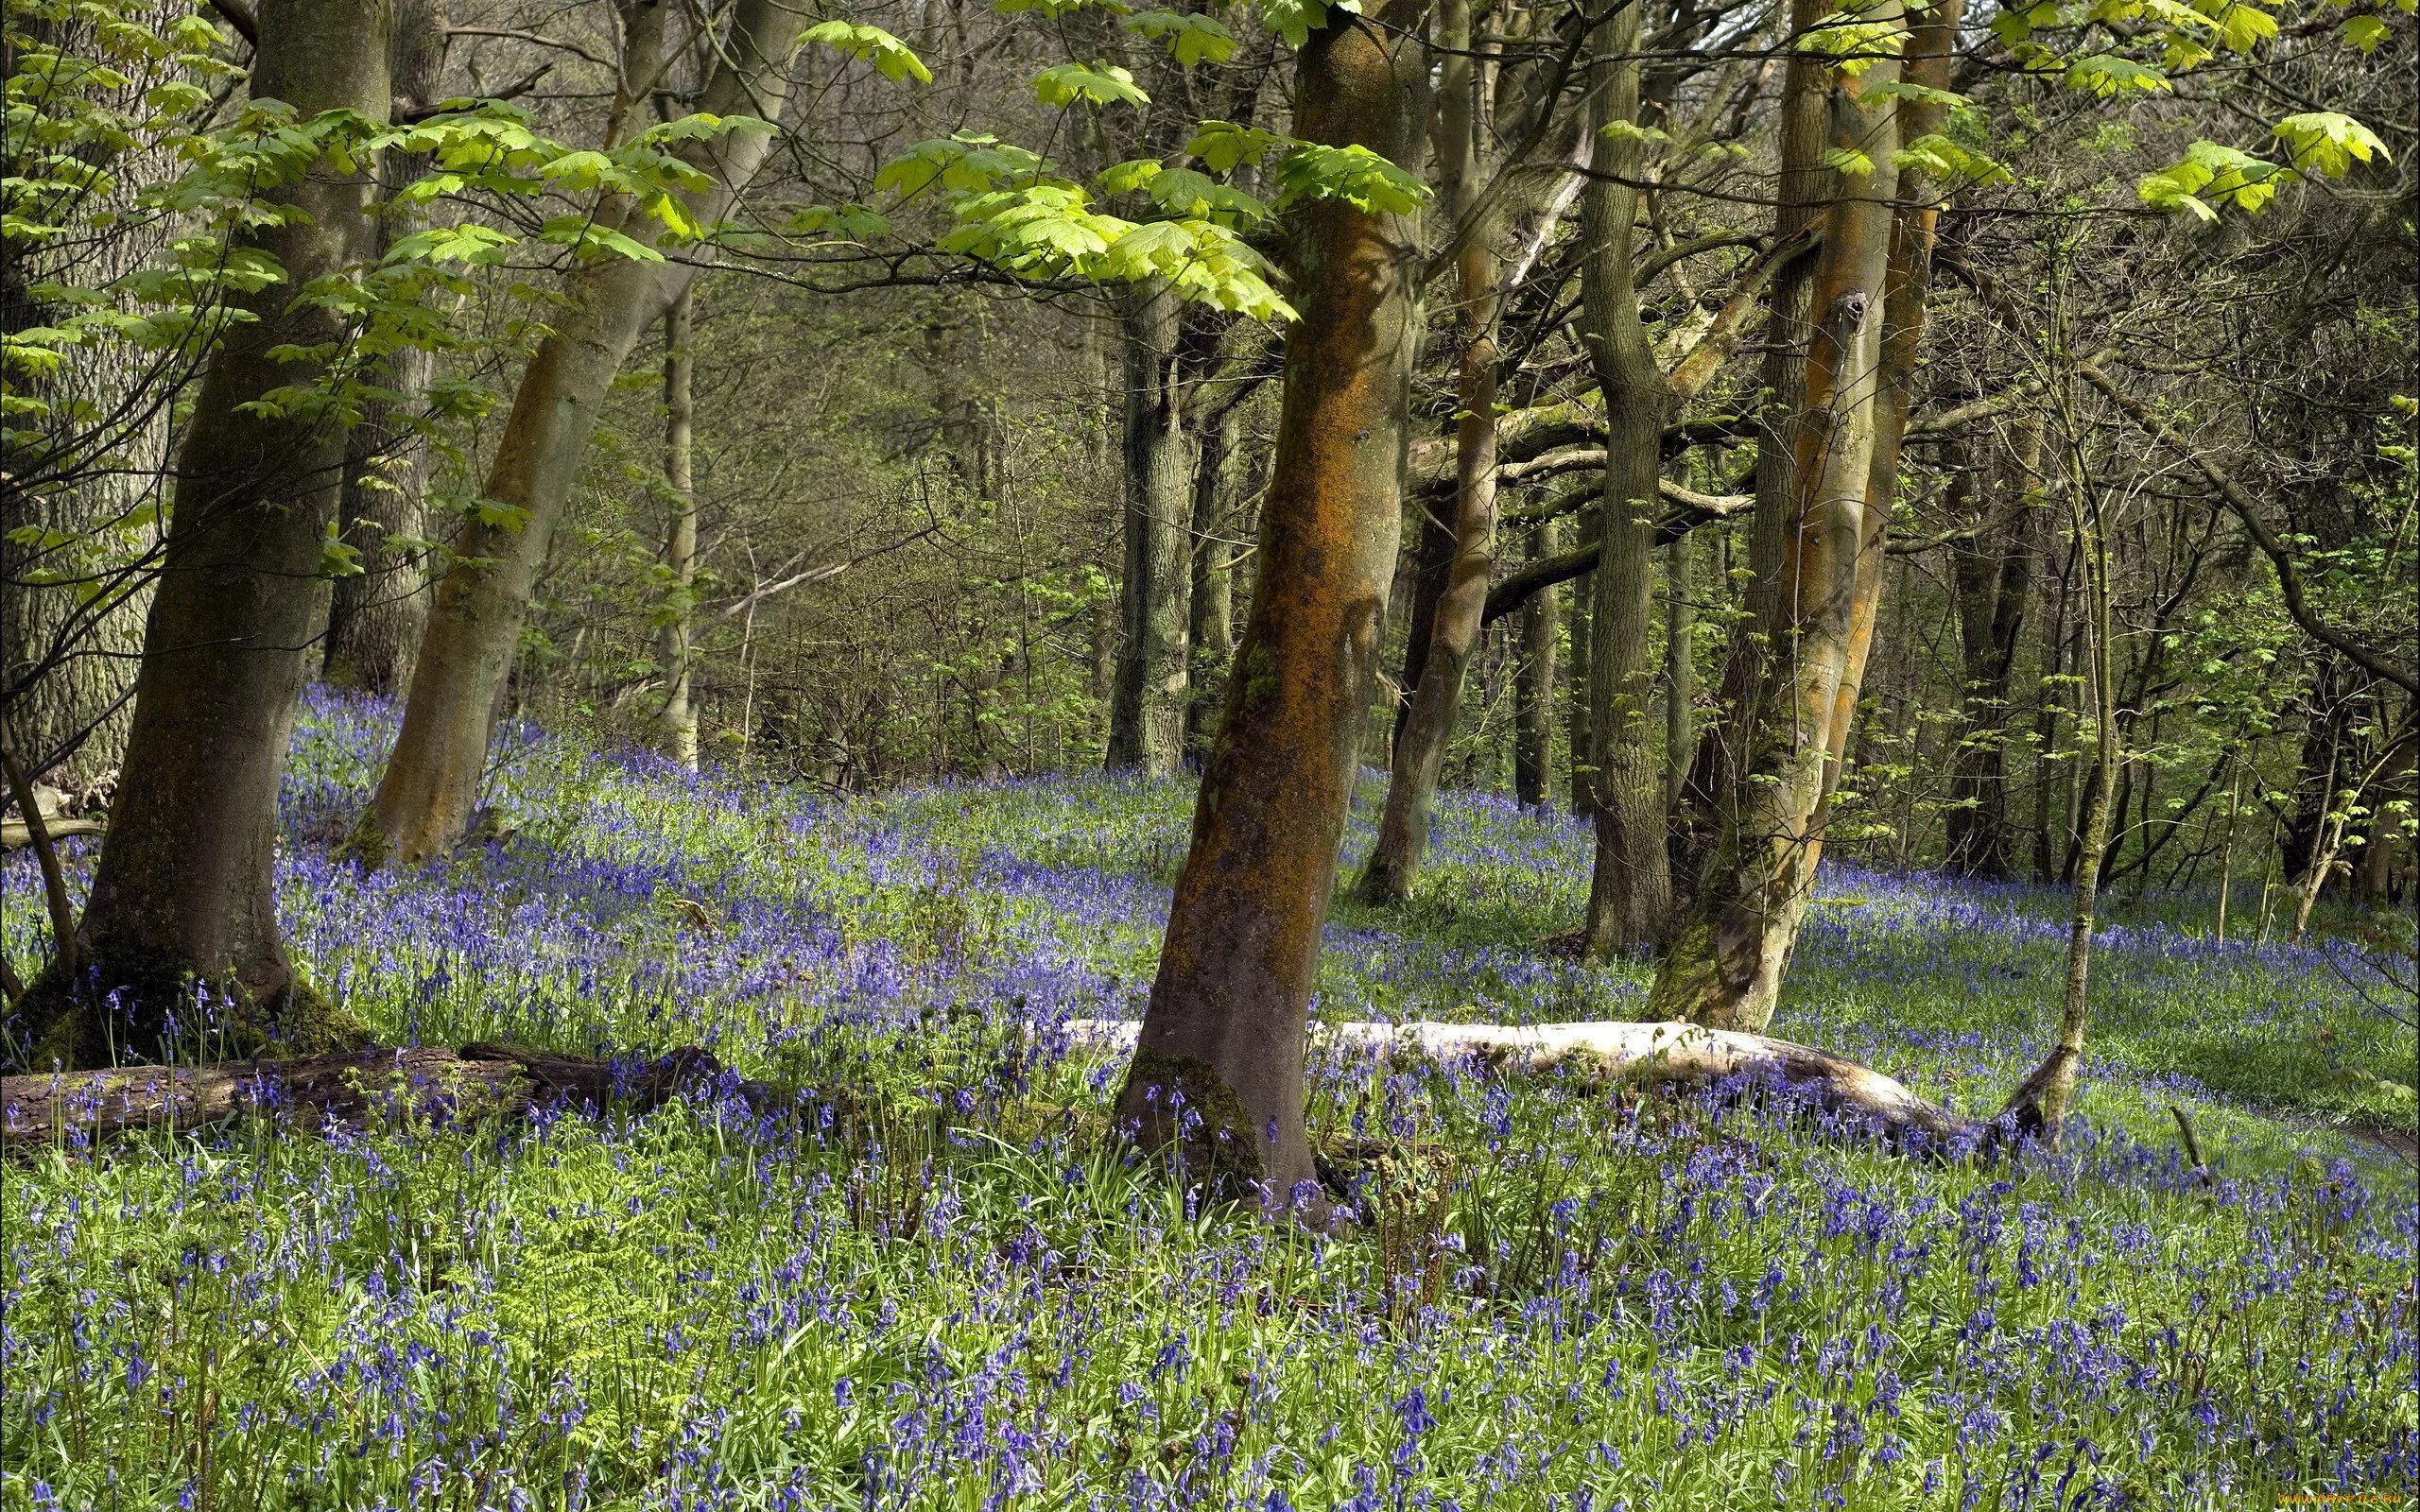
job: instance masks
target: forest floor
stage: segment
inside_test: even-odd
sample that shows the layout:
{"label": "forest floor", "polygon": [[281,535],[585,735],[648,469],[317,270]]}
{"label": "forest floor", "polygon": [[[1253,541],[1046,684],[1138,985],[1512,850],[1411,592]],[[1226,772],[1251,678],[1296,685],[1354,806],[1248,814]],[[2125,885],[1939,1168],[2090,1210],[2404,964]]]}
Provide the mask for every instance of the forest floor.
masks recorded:
{"label": "forest floor", "polygon": [[[1457,1508],[2258,1506],[2326,1492],[2405,1505],[2420,1485],[2414,1172],[2349,1127],[2413,1130],[2412,1041],[2330,966],[2331,945],[2214,943],[2204,900],[2121,902],[2096,956],[2094,1046],[2065,1151],[1985,1167],[1909,1160],[1754,1108],[1634,1098],[1582,1084],[1323,1059],[1314,1068],[1314,1134],[1353,1176],[1363,1228],[1325,1239],[1207,1207],[1103,1137],[1116,1064],[1069,1055],[1059,1022],[1139,1013],[1190,808],[1180,786],[1078,777],[840,799],[678,774],[652,758],[521,730],[494,787],[504,837],[441,869],[364,878],[329,855],[367,796],[392,712],[315,693],[285,784],[282,904],[299,962],[389,1043],[513,1040],[576,1051],[706,1045],[745,1076],[866,1092],[859,1116],[804,1130],[700,1097],[649,1114],[302,1134],[253,1124],[22,1155],[0,1171],[0,1507],[155,1507]],[[1829,867],[1774,1033],[1860,1059],[1964,1110],[1989,1113],[2045,1048],[2065,941],[2060,894]],[[1559,958],[1587,885],[1583,831],[1499,799],[1461,795],[1444,802],[1418,897],[1401,911],[1338,910],[1321,971],[1322,1016],[1516,1022],[1635,1016],[1647,972]],[[0,872],[0,939],[20,970],[36,961],[43,920],[30,864]],[[2171,1107],[2193,1117],[2214,1180],[2179,1155]]]}

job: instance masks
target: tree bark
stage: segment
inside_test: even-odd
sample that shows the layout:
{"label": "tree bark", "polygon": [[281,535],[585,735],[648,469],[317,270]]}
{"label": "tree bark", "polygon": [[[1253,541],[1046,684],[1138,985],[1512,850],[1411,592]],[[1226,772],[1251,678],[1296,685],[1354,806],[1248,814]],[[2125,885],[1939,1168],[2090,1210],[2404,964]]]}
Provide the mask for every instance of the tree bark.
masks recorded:
{"label": "tree bark", "polygon": [[665,315],[666,473],[671,514],[665,557],[670,590],[659,653],[667,690],[661,721],[666,754],[692,773],[699,767],[699,721],[693,698],[692,621],[699,517],[694,482],[694,287],[684,287],[676,295]]}
{"label": "tree bark", "polygon": [[[110,787],[123,758],[159,542],[158,529],[131,526],[136,510],[161,502],[168,483],[171,403],[203,363],[195,357],[166,358],[135,345],[105,338],[89,341],[53,372],[10,371],[9,393],[43,408],[9,417],[0,499],[0,747],[17,755],[29,779],[76,794]],[[77,214],[78,232],[50,245],[18,238],[0,260],[0,319],[9,333],[51,324],[59,310],[33,291],[46,281],[103,289],[154,263],[169,230],[159,217],[134,213],[137,190],[178,172],[167,149],[156,146],[124,151],[87,142],[75,150],[106,175]],[[10,22],[79,61],[99,56],[95,24],[83,19],[44,19],[30,12]],[[112,90],[79,80],[79,91],[110,109],[144,115],[146,80],[130,80]],[[21,529],[67,544],[29,543],[15,538]]]}
{"label": "tree bark", "polygon": [[1441,0],[1438,35],[1445,55],[1440,69],[1441,185],[1458,251],[1456,266],[1463,341],[1458,368],[1457,472],[1450,548],[1430,616],[1424,658],[1393,748],[1388,789],[1376,840],[1357,889],[1366,902],[1390,904],[1409,897],[1421,866],[1444,759],[1455,730],[1469,663],[1478,648],[1495,550],[1498,355],[1496,330],[1501,302],[1493,213],[1480,202],[1484,163],[1479,146],[1486,125],[1480,106],[1481,79],[1470,48],[1470,0]]}
{"label": "tree bark", "polygon": [[[1549,801],[1555,721],[1558,647],[1562,627],[1556,589],[1547,586],[1526,598],[1521,609],[1516,695],[1515,787],[1517,796],[1526,804],[1543,805]],[[1532,560],[1551,558],[1559,544],[1560,522],[1549,518],[1534,527],[1530,550]]]}
{"label": "tree bark", "polygon": [[[273,883],[278,786],[311,645],[324,624],[323,537],[342,489],[345,430],[328,412],[267,415],[247,408],[273,389],[309,385],[324,373],[320,359],[281,360],[279,347],[335,348],[346,335],[340,316],[293,301],[311,281],[339,275],[375,254],[368,182],[325,161],[266,198],[301,213],[293,224],[259,231],[256,244],[276,256],[285,279],[244,299],[257,318],[233,327],[211,360],[183,441],[163,575],[151,603],[122,780],[81,924],[84,969],[72,983],[54,973],[35,985],[26,1005],[34,1064],[91,1065],[113,1054],[157,1057],[214,1032],[234,1042],[285,1041],[302,1049],[325,1049],[353,1031],[295,978],[276,919]],[[256,96],[287,101],[304,118],[341,109],[382,122],[389,114],[388,5],[348,0],[272,0],[264,9],[251,86]],[[199,1022],[191,984],[207,986],[223,1022]]]}
{"label": "tree bark", "polygon": [[[1810,290],[1818,275],[1817,261],[1796,256],[1775,269],[1766,296],[1765,363],[1760,405],[1744,608],[1726,648],[1717,699],[1722,716],[1709,722],[1699,737],[1683,799],[1673,810],[1668,845],[1670,875],[1679,889],[1694,889],[1722,826],[1739,800],[1748,752],[1730,743],[1759,721],[1766,638],[1774,614],[1785,540],[1796,503],[1795,434],[1805,404]],[[1788,58],[1778,109],[1779,159],[1772,236],[1777,249],[1824,223],[1832,177],[1822,162],[1827,144],[1828,76],[1820,60],[1795,44],[1830,11],[1824,0],[1790,0]]]}
{"label": "tree bark", "polygon": [[1172,290],[1156,279],[1121,297],[1125,384],[1123,556],[1120,601],[1120,636],[1113,695],[1107,765],[1153,777],[1170,776],[1183,765],[1186,694],[1191,501],[1194,448],[1185,427],[1181,380],[1182,304]]}
{"label": "tree bark", "polygon": [[[1260,535],[1258,580],[1175,892],[1154,987],[1116,1112],[1150,1145],[1176,1149],[1190,1171],[1257,1185],[1278,1204],[1317,1200],[1304,1118],[1304,1040],[1322,927],[1331,894],[1397,549],[1419,250],[1412,226],[1334,200],[1303,209],[1292,232],[1299,320],[1288,334],[1276,456]],[[1415,4],[1378,0],[1363,17],[1334,9],[1300,54],[1296,135],[1325,146],[1359,145],[1400,163],[1410,154],[1425,118],[1426,66]]]}
{"label": "tree bark", "polygon": [[1694,658],[1695,580],[1692,537],[1685,534],[1664,548],[1667,601],[1665,794],[1668,814],[1678,810],[1686,782],[1694,748],[1695,662]]}
{"label": "tree bark", "polygon": [[1586,949],[1598,959],[1656,940],[1667,926],[1671,904],[1662,774],[1650,731],[1652,670],[1648,649],[1652,612],[1654,534],[1659,510],[1660,442],[1670,397],[1641,319],[1632,268],[1639,193],[1621,180],[1635,180],[1640,156],[1636,137],[1606,138],[1608,129],[1639,125],[1641,6],[1624,5],[1598,26],[1593,45],[1604,73],[1590,96],[1590,126],[1610,176],[1592,179],[1583,195],[1582,338],[1597,376],[1607,416],[1606,465],[1597,527],[1600,555],[1594,579],[1588,696],[1595,768],[1594,856],[1585,926]]}
{"label": "tree bark", "polygon": [[2108,847],[2115,774],[2122,758],[2113,657],[2111,597],[2105,522],[2080,467],[2070,467],[2068,480],[2076,537],[2074,548],[2083,579],[2086,616],[2083,647],[2093,695],[2094,726],[2091,737],[2094,777],[2079,827],[2079,857],[2071,912],[2058,1040],[2050,1053],[2012,1094],[2004,1112],[2037,1127],[2045,1143],[2056,1150],[2080,1070],[2088,1013],[2088,986],[2098,891]]}
{"label": "tree bark", "polygon": [[[375,384],[389,393],[365,398],[360,421],[350,434],[338,525],[341,539],[357,552],[357,572],[334,580],[321,673],[329,682],[389,696],[407,685],[429,606],[426,553],[415,543],[425,536],[428,446],[416,417],[436,369],[433,352],[407,346],[384,358]],[[397,111],[426,110],[439,102],[447,26],[441,0],[396,0],[389,60],[391,91]],[[430,169],[430,156],[389,151],[380,164],[379,180],[387,200]],[[399,232],[410,231],[389,207],[376,222],[381,254]]]}
{"label": "tree bark", "polygon": [[1237,461],[1236,451],[1243,421],[1243,406],[1232,404],[1202,433],[1195,468],[1191,514],[1189,625],[1184,749],[1186,760],[1197,766],[1206,761],[1234,653],[1234,554],[1227,542],[1233,504],[1232,480]]}
{"label": "tree bark", "polygon": [[1863,155],[1872,170],[1845,180],[1827,217],[1815,282],[1816,326],[1806,367],[1804,408],[1796,437],[1795,494],[1757,687],[1733,737],[1746,753],[1746,775],[1727,808],[1690,915],[1661,961],[1650,1002],[1655,1015],[1754,1031],[1769,1022],[1819,859],[1822,816],[1855,702],[1881,579],[1881,510],[1869,508],[1885,395],[1881,371],[1897,180],[1895,114],[1875,93],[1899,77],[1896,60],[1877,58],[1854,78],[1829,75],[1831,140],[1836,150]]}
{"label": "tree bark", "polygon": [[[2015,656],[2030,591],[2035,510],[2029,503],[2000,528],[1955,545],[1953,561],[1963,678],[1961,741],[1953,760],[1945,816],[1947,868],[1960,875],[2003,881],[2013,874],[2012,837],[2008,815],[2007,723]],[[2030,426],[2021,432],[2009,488],[2033,495],[2039,462],[2038,431]]]}
{"label": "tree bark", "polygon": [[[369,814],[354,835],[354,854],[364,863],[419,863],[458,843],[468,827],[530,593],[570,494],[600,405],[640,335],[697,276],[695,264],[610,257],[574,275],[568,303],[525,370],[482,492],[511,518],[468,520],[452,542],[450,563],[438,586],[397,742]],[[790,94],[789,60],[803,16],[783,0],[740,0],[717,51],[721,60],[697,104],[703,113],[777,118]],[[752,131],[698,142],[686,154],[711,181],[684,197],[689,216],[702,225],[721,221],[769,153],[769,137]],[[645,240],[654,221],[624,206],[605,209],[625,233]]]}

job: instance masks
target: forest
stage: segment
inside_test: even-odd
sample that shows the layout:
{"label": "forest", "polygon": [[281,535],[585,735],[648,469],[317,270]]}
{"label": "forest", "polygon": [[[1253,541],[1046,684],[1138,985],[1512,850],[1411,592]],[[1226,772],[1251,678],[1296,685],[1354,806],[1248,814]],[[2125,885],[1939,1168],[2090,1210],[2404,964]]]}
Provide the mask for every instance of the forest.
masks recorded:
{"label": "forest", "polygon": [[2420,0],[6,0],[0,233],[0,1508],[1392,1511],[2420,1506]]}

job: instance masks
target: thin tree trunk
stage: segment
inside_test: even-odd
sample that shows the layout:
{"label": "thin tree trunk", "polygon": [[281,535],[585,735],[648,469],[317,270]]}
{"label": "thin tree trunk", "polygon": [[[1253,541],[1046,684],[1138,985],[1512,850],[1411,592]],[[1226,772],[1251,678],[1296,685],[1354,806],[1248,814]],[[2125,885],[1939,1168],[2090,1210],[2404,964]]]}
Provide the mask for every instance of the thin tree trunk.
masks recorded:
{"label": "thin tree trunk", "polygon": [[[328,681],[389,696],[406,686],[426,617],[429,596],[425,555],[415,543],[426,534],[427,442],[416,417],[435,372],[434,354],[424,347],[404,347],[386,358],[376,385],[389,392],[365,399],[360,421],[351,432],[339,521],[340,537],[357,552],[358,572],[334,580],[321,673]],[[439,101],[447,26],[441,0],[397,0],[389,60],[392,93],[398,108],[424,110]],[[429,170],[429,155],[389,152],[378,174],[388,199]],[[377,221],[381,250],[410,228],[390,210]]]}
{"label": "thin tree trunk", "polygon": [[1666,711],[1666,753],[1665,798],[1668,816],[1681,802],[1694,751],[1695,663],[1693,651],[1694,608],[1693,533],[1685,533],[1666,546],[1667,643],[1665,675]]}
{"label": "thin tree trunk", "polygon": [[1894,112],[1875,93],[1899,77],[1897,62],[1882,58],[1853,78],[1831,77],[1830,128],[1835,150],[1863,155],[1873,170],[1846,180],[1828,216],[1816,276],[1816,331],[1808,351],[1803,421],[1797,435],[1796,495],[1760,682],[1741,742],[1748,772],[1724,821],[1689,919],[1663,958],[1650,999],[1652,1015],[1756,1031],[1769,1022],[1813,879],[1825,797],[1833,783],[1872,630],[1881,578],[1881,510],[1869,507],[1883,409],[1889,406],[1881,370],[1896,190]]}
{"label": "thin tree trunk", "polygon": [[[578,273],[554,330],[533,355],[517,390],[482,494],[510,517],[467,522],[453,542],[450,565],[438,586],[397,742],[369,814],[355,832],[354,850],[360,861],[417,863],[454,846],[466,832],[477,798],[499,699],[509,681],[516,644],[533,585],[570,494],[599,408],[637,339],[696,275],[695,264],[611,257]],[[779,115],[790,90],[789,60],[802,14],[782,0],[741,0],[717,49],[721,61],[697,103],[704,114]],[[748,131],[695,144],[694,159],[710,184],[684,197],[689,216],[702,225],[722,220],[769,154],[769,137]],[[622,205],[608,210],[625,234],[652,235],[652,219]]]}
{"label": "thin tree trunk", "polygon": [[1458,370],[1457,473],[1451,551],[1433,609],[1419,676],[1395,740],[1389,784],[1377,837],[1357,889],[1365,901],[1386,904],[1409,897],[1422,860],[1443,763],[1457,722],[1469,663],[1478,647],[1494,559],[1496,507],[1498,350],[1495,337],[1500,301],[1494,219],[1481,203],[1479,72],[1470,52],[1470,0],[1441,0],[1439,43],[1446,52],[1440,70],[1441,181],[1452,232],[1461,247],[1456,264],[1464,339]]}
{"label": "thin tree trunk", "polygon": [[1185,429],[1180,381],[1181,301],[1165,284],[1156,280],[1124,296],[1121,309],[1125,378],[1123,559],[1119,644],[1112,704],[1107,765],[1157,777],[1175,773],[1183,763],[1186,684],[1193,448]]}
{"label": "thin tree trunk", "polygon": [[[1519,664],[1516,680],[1515,790],[1522,802],[1541,806],[1550,799],[1559,638],[1562,632],[1557,591],[1549,586],[1530,596],[1522,607],[1519,629]],[[1535,526],[1530,554],[1534,561],[1552,558],[1560,548],[1560,521],[1549,519]]]}
{"label": "thin tree trunk", "polygon": [[[324,624],[323,539],[341,493],[346,434],[330,417],[267,416],[246,408],[269,391],[315,381],[325,369],[313,360],[280,360],[279,348],[332,348],[345,338],[340,316],[294,300],[302,287],[362,263],[376,251],[368,182],[325,162],[265,198],[300,212],[293,224],[259,230],[254,244],[275,255],[286,280],[243,299],[256,319],[233,326],[211,360],[183,441],[163,576],[151,603],[123,776],[81,924],[85,971],[72,984],[55,974],[35,986],[26,1006],[34,1067],[96,1065],[113,1055],[157,1057],[206,1042],[325,1050],[357,1031],[295,978],[276,919],[272,880],[278,785],[312,644]],[[389,116],[388,5],[358,0],[273,0],[263,8],[251,87],[256,96],[289,102],[303,118],[343,109],[381,122]],[[201,1022],[191,993],[194,981],[210,988],[219,1022]]]}
{"label": "thin tree trunk", "polygon": [[694,483],[694,286],[682,288],[665,315],[666,472],[672,512],[665,557],[671,589],[659,653],[667,686],[661,721],[667,754],[690,772],[699,768],[699,721],[693,699],[692,618],[699,518]]}
{"label": "thin tree trunk", "polygon": [[2111,639],[2112,620],[2105,529],[2097,495],[2091,495],[2081,467],[2070,467],[2068,480],[2087,614],[2083,648],[2094,697],[2095,726],[2091,737],[2095,781],[2080,823],[2081,851],[2071,914],[2058,1040],[2052,1051],[2013,1093],[2004,1111],[2030,1123],[2038,1121],[2045,1143],[2056,1149],[2080,1067],[2088,1016],[2088,987],[2098,890],[2106,851],[2114,779],[2121,755]]}
{"label": "thin tree trunk", "polygon": [[[1303,314],[1288,335],[1276,461],[1261,525],[1258,578],[1224,713],[1196,809],[1192,843],[1177,883],[1154,987],[1116,1112],[1150,1145],[1177,1147],[1193,1173],[1257,1185],[1277,1203],[1319,1205],[1304,1116],[1304,1046],[1320,936],[1332,890],[1399,537],[1409,375],[1415,356],[1418,242],[1411,225],[1331,200],[1304,208],[1294,228],[1296,299]],[[1425,118],[1426,66],[1415,7],[1405,0],[1376,0],[1362,18],[1335,10],[1301,51],[1296,134],[1316,144],[1362,146],[1399,163],[1409,159]]]}
{"label": "thin tree trunk", "polygon": [[1584,933],[1588,954],[1600,958],[1656,939],[1667,926],[1671,904],[1662,774],[1651,734],[1651,663],[1649,656],[1661,438],[1670,396],[1645,332],[1632,273],[1639,193],[1623,180],[1637,178],[1638,139],[1606,135],[1614,128],[1637,125],[1640,108],[1641,5],[1625,5],[1598,26],[1593,47],[1606,71],[1590,96],[1589,125],[1609,176],[1592,179],[1582,197],[1582,333],[1607,411],[1606,466],[1597,524],[1601,555],[1594,580],[1588,696],[1595,766],[1594,858]]}

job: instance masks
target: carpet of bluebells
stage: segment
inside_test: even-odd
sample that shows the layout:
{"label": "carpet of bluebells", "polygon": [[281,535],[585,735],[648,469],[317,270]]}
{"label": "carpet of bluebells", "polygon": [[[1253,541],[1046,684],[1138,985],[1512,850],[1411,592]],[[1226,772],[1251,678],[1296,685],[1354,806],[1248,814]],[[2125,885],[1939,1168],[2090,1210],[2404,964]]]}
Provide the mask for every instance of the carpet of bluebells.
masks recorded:
{"label": "carpet of bluebells", "polygon": [[[857,1092],[846,1116],[759,1117],[704,1093],[650,1114],[399,1125],[323,1135],[251,1124],[19,1155],[0,1169],[0,1508],[110,1507],[1432,1509],[2254,1507],[2408,1503],[2420,1482],[2414,1176],[2345,1125],[2411,1126],[2410,1034],[2366,1006],[2318,946],[2213,942],[2194,899],[2121,905],[2098,958],[2096,1047],[2064,1152],[1982,1165],[1908,1159],[1773,1111],[1339,1058],[1316,1065],[1313,1120],[1363,1222],[1327,1238],[1199,1200],[1104,1134],[1117,1066],[1069,1052],[1064,1019],[1138,1014],[1189,813],[1182,789],[1090,776],[843,798],[672,771],[652,758],[518,730],[493,786],[501,836],[441,869],[366,877],[329,858],[375,776],[392,711],[315,694],[285,784],[282,904],[299,961],[389,1042],[510,1039],[577,1050],[708,1046],[743,1075]],[[1989,1111],[2044,1049],[2064,943],[2059,896],[1829,868],[1775,1032],[1858,1057],[1965,1109]],[[1636,1014],[1645,966],[1588,967],[1540,946],[1578,921],[1587,841],[1569,820],[1468,795],[1445,802],[1419,898],[1391,915],[1340,910],[1326,941],[1320,1014],[1521,1021]],[[37,961],[43,914],[22,855],[5,870],[5,947],[21,970]],[[2214,1170],[2200,1179],[2177,1150],[2171,1107],[2193,1117]]]}

